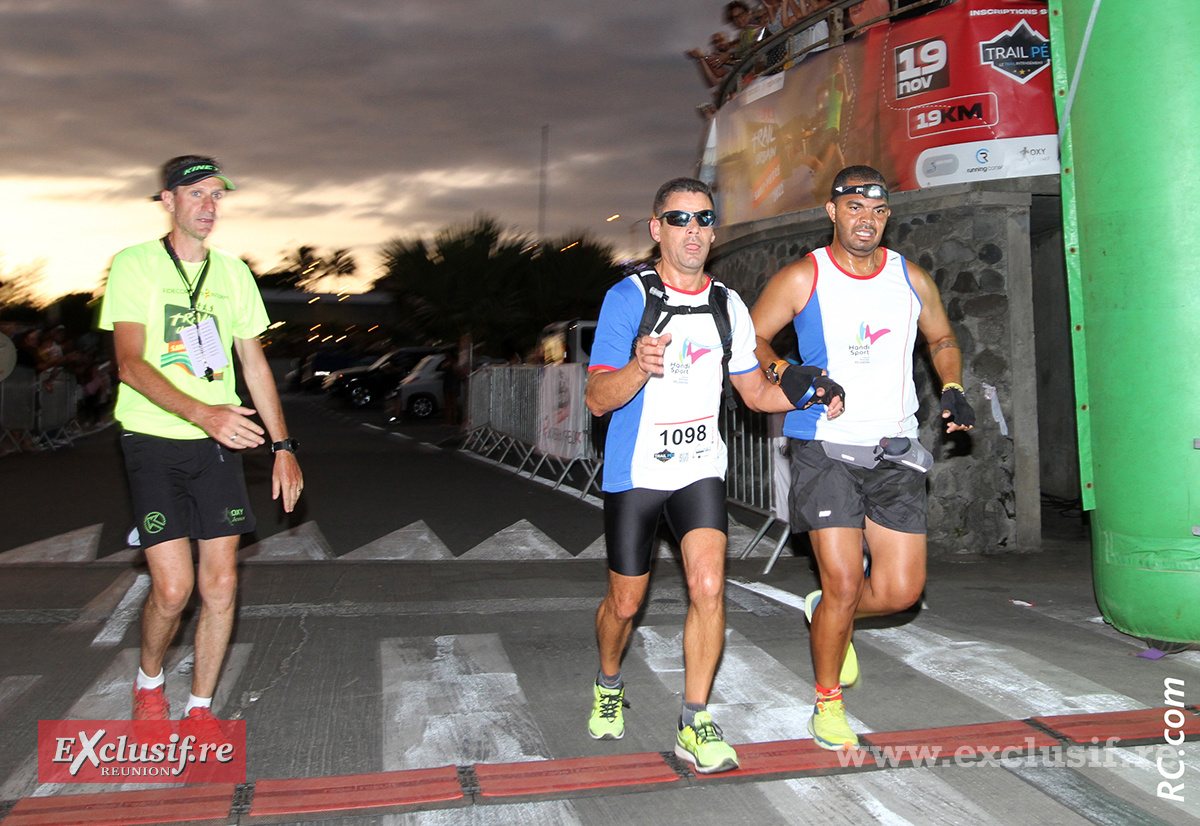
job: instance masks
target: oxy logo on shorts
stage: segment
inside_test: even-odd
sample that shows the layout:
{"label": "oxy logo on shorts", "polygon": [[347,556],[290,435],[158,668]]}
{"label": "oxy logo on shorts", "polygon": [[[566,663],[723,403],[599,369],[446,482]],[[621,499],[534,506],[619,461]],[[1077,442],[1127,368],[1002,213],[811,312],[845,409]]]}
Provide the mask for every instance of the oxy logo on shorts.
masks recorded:
{"label": "oxy logo on shorts", "polygon": [[150,512],[144,517],[143,526],[148,534],[155,534],[162,531],[166,525],[166,517],[160,512]]}
{"label": "oxy logo on shorts", "polygon": [[245,509],[238,509],[226,508],[221,520],[231,525],[245,521],[246,518]]}

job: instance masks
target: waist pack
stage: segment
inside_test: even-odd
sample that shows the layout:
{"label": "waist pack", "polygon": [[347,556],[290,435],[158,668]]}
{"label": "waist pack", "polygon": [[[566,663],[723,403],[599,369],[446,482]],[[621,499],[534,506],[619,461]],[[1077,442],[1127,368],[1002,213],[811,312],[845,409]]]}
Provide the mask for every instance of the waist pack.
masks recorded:
{"label": "waist pack", "polygon": [[878,445],[847,445],[824,441],[819,442],[828,458],[873,470],[882,460],[902,465],[925,474],[933,465],[933,456],[918,440],[905,437],[883,437]]}

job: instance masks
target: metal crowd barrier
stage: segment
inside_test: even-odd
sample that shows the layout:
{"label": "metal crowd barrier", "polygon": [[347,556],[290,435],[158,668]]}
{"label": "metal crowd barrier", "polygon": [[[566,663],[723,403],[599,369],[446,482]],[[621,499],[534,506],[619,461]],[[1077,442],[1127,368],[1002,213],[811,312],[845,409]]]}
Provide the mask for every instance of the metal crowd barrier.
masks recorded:
{"label": "metal crowd barrier", "polygon": [[[593,416],[586,416],[582,428],[582,455],[575,459],[562,459],[542,453],[537,447],[540,412],[539,401],[543,368],[537,365],[488,366],[472,374],[468,391],[469,407],[467,412],[468,436],[463,446],[500,464],[513,454],[517,473],[527,472],[532,479],[546,466],[550,469],[555,489],[564,485],[577,487],[581,498],[594,491],[600,493],[597,480],[604,460],[595,445]],[[581,370],[579,391],[582,396],[586,376]],[[573,486],[569,475],[577,468],[579,477]]]}
{"label": "metal crowd barrier", "polygon": [[61,373],[49,378],[45,373],[39,378],[31,370],[18,369],[0,384],[0,450],[9,445],[18,452],[27,443],[32,443],[38,450],[53,449],[69,445],[84,432],[76,419],[80,395],[80,387],[72,375]]}
{"label": "metal crowd barrier", "polygon": [[[582,465],[584,479],[577,485],[581,497],[592,491],[600,492],[597,480],[603,461],[603,446],[596,437],[603,421],[588,415],[583,426],[584,454],[581,459],[564,461],[543,455],[537,450],[539,411],[538,395],[542,376],[541,366],[517,365],[484,368],[472,374],[469,381],[467,418],[469,434],[463,447],[501,463],[513,453],[518,474],[532,464],[529,474],[533,478],[547,463],[557,468],[556,488],[565,483],[570,470],[577,464]],[[740,557],[746,558],[777,519],[775,464],[781,441],[771,433],[767,414],[750,411],[739,400],[732,409],[722,405],[718,424],[728,450],[727,501],[765,519]],[[785,523],[783,535],[778,541],[764,573],[768,574],[790,535]],[[581,370],[580,381],[586,383],[586,376]]]}

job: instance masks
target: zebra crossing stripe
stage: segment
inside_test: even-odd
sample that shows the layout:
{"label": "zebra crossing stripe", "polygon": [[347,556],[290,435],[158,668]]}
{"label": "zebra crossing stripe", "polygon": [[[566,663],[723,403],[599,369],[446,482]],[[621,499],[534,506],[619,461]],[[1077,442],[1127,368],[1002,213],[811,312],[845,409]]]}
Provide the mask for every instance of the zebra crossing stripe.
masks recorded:
{"label": "zebra crossing stripe", "polygon": [[92,640],[91,646],[106,646],[117,645],[123,640],[128,628],[139,616],[144,601],[150,590],[151,582],[149,574],[138,574],[105,624]]}
{"label": "zebra crossing stripe", "polygon": [[[127,648],[118,652],[103,673],[85,690],[62,718],[70,720],[119,720],[128,718],[131,710],[133,680],[137,671],[140,655],[139,649]],[[60,784],[39,784],[37,780],[37,755],[34,751],[0,785],[0,799],[7,800],[30,796],[40,797],[65,793],[81,793],[80,787]],[[191,685],[193,654],[191,646],[180,646],[169,650],[164,667],[168,697],[175,717],[181,716]],[[229,694],[249,659],[252,644],[238,643],[229,646],[213,702],[214,711],[221,717],[234,716],[238,710],[227,708]],[[126,783],[122,784],[88,784],[82,791],[89,793],[134,789],[165,788],[162,783],[148,784]]]}

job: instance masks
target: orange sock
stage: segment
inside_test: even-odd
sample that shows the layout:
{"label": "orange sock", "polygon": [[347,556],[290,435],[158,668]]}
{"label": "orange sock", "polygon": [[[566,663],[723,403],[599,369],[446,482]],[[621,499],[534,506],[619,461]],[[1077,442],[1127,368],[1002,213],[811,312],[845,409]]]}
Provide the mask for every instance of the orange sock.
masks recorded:
{"label": "orange sock", "polygon": [[838,700],[842,699],[842,690],[840,684],[833,688],[826,688],[819,685],[815,684],[817,702],[826,702],[832,700]]}

